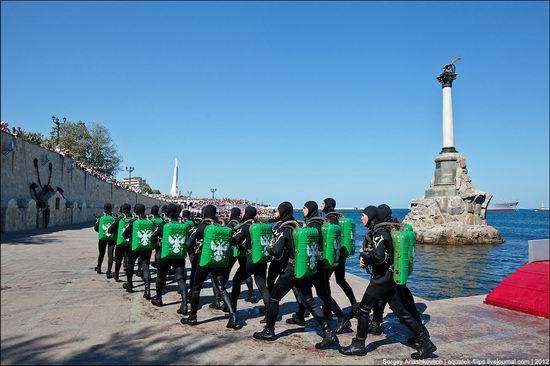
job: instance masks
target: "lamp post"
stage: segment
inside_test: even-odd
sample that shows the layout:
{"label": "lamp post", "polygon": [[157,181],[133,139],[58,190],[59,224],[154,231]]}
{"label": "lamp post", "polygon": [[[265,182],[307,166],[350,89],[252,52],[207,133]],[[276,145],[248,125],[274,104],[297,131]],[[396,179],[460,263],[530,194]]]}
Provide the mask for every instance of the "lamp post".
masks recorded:
{"label": "lamp post", "polygon": [[212,194],[212,199],[216,198],[215,197],[215,192],[218,190],[215,188],[211,188],[210,191]]}
{"label": "lamp post", "polygon": [[[57,118],[54,116],[52,116],[52,120],[53,122],[56,126],[57,137],[56,140],[56,146],[59,146],[60,130],[60,125],[59,118]],[[66,120],[66,118],[63,118],[64,123]]]}
{"label": "lamp post", "polygon": [[131,175],[135,168],[131,166],[127,167],[125,167],[125,169],[128,173],[129,174],[128,181],[128,186],[130,186],[131,176]]}

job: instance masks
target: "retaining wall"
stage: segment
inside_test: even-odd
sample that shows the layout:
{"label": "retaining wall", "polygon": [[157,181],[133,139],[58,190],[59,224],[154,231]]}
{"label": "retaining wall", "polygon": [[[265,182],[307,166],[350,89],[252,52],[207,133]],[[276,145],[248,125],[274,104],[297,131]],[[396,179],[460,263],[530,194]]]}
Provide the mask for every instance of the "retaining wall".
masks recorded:
{"label": "retaining wall", "polygon": [[[44,227],[45,223],[44,212],[45,206],[49,204],[50,213],[48,227],[69,224],[86,222],[95,220],[94,215],[102,215],[104,202],[111,202],[115,211],[122,203],[129,203],[133,206],[137,203],[143,203],[148,209],[154,205],[163,205],[164,201],[135,193],[106,182],[78,168],[73,159],[67,157],[16,137],[6,132],[1,132],[1,178],[0,211],[0,231],[5,232]],[[49,165],[51,164],[51,179],[49,184],[53,190],[45,194],[41,187],[47,185],[50,173]],[[38,198],[30,187],[32,182],[37,184]],[[62,193],[56,190],[62,188]],[[37,163],[35,168],[35,158]]]}

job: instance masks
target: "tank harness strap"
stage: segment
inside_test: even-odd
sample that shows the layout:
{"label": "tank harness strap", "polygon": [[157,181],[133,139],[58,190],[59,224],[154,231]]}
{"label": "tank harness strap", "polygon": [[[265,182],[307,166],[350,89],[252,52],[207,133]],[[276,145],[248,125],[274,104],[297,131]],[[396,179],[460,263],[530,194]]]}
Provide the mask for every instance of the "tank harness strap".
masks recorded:
{"label": "tank harness strap", "polygon": [[321,224],[324,224],[329,223],[328,219],[320,217],[313,217],[313,218],[309,220],[308,224],[313,222],[317,222]]}
{"label": "tank harness strap", "polygon": [[286,226],[291,226],[295,228],[305,226],[305,223],[301,221],[297,220],[289,220],[284,222],[278,227],[281,228],[282,228]]}
{"label": "tank harness strap", "polygon": [[333,216],[339,219],[340,218],[344,218],[344,215],[340,213],[335,211],[330,211],[332,212],[327,213],[325,217],[329,218],[328,217],[330,216],[331,217]]}
{"label": "tank harness strap", "polygon": [[250,219],[246,221],[235,226],[234,230],[238,229],[247,224],[251,225],[255,222],[254,221],[253,219]]}

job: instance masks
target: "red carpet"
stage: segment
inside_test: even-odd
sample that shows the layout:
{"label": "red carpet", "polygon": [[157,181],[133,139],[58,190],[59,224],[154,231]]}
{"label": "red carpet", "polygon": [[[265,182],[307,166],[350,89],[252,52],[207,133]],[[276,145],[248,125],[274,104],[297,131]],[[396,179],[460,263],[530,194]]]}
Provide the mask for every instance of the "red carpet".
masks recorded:
{"label": "red carpet", "polygon": [[528,263],[513,273],[498,285],[485,299],[484,303],[547,318],[550,318],[550,261],[536,262]]}

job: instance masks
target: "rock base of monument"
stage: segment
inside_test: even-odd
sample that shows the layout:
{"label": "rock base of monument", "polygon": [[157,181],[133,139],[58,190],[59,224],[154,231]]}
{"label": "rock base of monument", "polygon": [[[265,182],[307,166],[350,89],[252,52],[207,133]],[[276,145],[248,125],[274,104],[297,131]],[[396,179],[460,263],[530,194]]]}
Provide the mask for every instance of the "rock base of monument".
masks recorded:
{"label": "rock base of monument", "polygon": [[486,216],[487,208],[492,197],[490,194],[477,190],[472,186],[464,157],[457,152],[442,151],[435,160],[436,168],[435,173],[429,188],[425,193],[425,197],[411,202],[411,210],[403,222],[412,225],[417,235],[417,243],[422,244],[456,245],[473,244],[497,244],[503,242],[498,230],[486,224]]}

